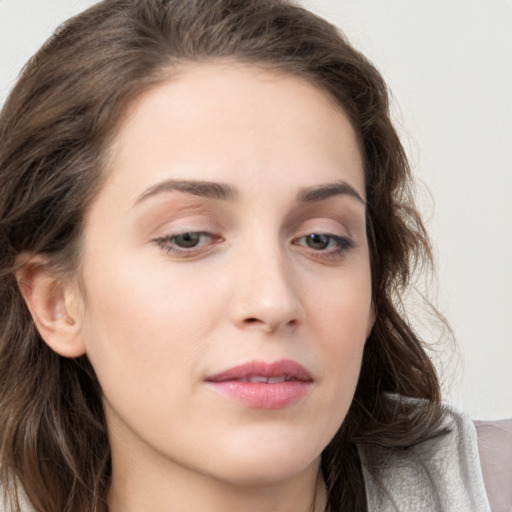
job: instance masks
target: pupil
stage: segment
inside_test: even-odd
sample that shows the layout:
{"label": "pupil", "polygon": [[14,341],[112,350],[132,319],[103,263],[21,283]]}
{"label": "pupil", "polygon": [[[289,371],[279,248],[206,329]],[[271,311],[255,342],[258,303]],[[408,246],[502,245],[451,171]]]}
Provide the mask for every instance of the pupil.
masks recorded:
{"label": "pupil", "polygon": [[316,234],[312,234],[307,237],[307,244],[310,248],[317,249],[324,249],[328,246],[329,242],[329,236],[327,235]]}
{"label": "pupil", "polygon": [[194,247],[198,244],[200,239],[200,235],[196,233],[186,233],[175,236],[175,241],[177,245],[183,248],[189,248]]}

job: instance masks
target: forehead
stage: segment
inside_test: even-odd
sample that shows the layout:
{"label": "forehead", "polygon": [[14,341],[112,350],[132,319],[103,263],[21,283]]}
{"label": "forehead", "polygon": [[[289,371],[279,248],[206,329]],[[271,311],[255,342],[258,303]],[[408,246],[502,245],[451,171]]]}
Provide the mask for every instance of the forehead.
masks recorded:
{"label": "forehead", "polygon": [[356,135],[350,122],[341,109],[329,95],[302,78],[259,67],[224,62],[185,66],[169,79],[141,95],[130,107],[120,126],[111,151],[109,183],[130,180],[134,188],[140,189],[156,181],[171,178],[231,182],[241,180],[240,186],[276,180],[283,175],[294,180],[298,186],[305,187],[332,180],[335,173],[340,178],[347,178],[364,198],[364,180],[361,155]]}

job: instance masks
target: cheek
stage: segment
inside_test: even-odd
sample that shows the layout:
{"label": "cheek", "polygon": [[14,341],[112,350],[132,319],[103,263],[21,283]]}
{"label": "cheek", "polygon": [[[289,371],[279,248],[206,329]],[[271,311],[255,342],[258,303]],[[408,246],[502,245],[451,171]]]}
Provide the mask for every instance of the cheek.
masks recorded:
{"label": "cheek", "polygon": [[331,285],[325,289],[323,294],[310,297],[310,315],[312,331],[317,333],[317,338],[321,348],[325,377],[330,383],[330,389],[333,394],[331,398],[336,402],[336,397],[343,397],[345,402],[351,401],[359,375],[365,342],[373,322],[373,317],[371,295],[371,280],[369,274],[369,269],[362,268],[360,272],[355,272],[347,279],[333,280]]}
{"label": "cheek", "polygon": [[353,399],[360,372],[362,357],[367,335],[368,324],[371,318],[371,309],[370,286],[364,281],[360,281],[349,288],[346,283],[332,288],[310,298],[308,308],[310,315],[308,340],[315,339],[319,366],[318,398],[313,401],[314,407],[310,417],[322,418],[322,421],[315,421],[311,426],[310,437],[319,440],[318,449],[322,450],[334,436],[344,421]]}
{"label": "cheek", "polygon": [[370,270],[366,260],[362,260],[360,264],[344,271],[328,280],[325,280],[322,287],[315,287],[313,282],[305,284],[309,289],[317,292],[308,294],[308,301],[309,319],[315,323],[318,329],[322,330],[328,338],[343,340],[346,342],[337,345],[358,345],[358,340],[366,338],[373,321]]}
{"label": "cheek", "polygon": [[155,388],[166,386],[178,390],[189,380],[184,378],[187,371],[195,372],[201,364],[203,355],[208,349],[213,332],[218,326],[226,307],[223,300],[222,276],[214,272],[201,272],[190,267],[172,266],[164,259],[155,261],[150,265],[117,252],[107,258],[104,252],[101,258],[90,257],[84,266],[85,298],[83,335],[85,339],[87,353],[106,395],[120,386],[119,393],[125,388],[138,389],[140,396],[154,392]]}
{"label": "cheek", "polygon": [[[354,390],[359,374],[364,346],[366,341],[366,336],[368,321],[368,311],[362,315],[360,311],[347,308],[339,310],[334,309],[323,315],[324,324],[318,327],[321,333],[320,339],[324,360],[325,378],[330,379],[336,394],[341,390],[340,396],[350,396],[350,389]],[[330,325],[330,329],[325,326]]]}

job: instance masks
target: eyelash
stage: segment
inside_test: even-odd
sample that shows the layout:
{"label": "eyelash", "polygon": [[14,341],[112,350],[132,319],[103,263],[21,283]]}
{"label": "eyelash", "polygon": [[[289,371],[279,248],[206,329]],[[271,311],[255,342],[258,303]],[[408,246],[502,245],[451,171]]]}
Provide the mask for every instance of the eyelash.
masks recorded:
{"label": "eyelash", "polygon": [[[205,231],[188,231],[184,232],[160,237],[153,240],[156,245],[167,253],[185,257],[193,257],[207,252],[212,248],[208,241],[212,241],[216,244],[222,241],[221,237]],[[354,241],[347,237],[327,233],[313,232],[293,240],[293,245],[306,247],[316,256],[325,259],[339,259],[346,253],[355,247]],[[187,247],[179,247],[175,242],[181,237],[195,237],[200,240],[198,244]],[[316,249],[308,245],[308,239],[313,241],[313,237],[322,237],[326,240],[327,244],[326,248]],[[206,242],[201,243],[201,238],[206,239]],[[328,247],[334,242],[335,247]]]}

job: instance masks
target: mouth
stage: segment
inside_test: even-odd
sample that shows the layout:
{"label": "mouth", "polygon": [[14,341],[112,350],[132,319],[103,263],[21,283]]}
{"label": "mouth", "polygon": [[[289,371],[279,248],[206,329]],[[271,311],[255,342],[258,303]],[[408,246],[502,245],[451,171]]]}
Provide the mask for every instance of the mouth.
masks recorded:
{"label": "mouth", "polygon": [[291,360],[282,360],[271,363],[259,361],[254,361],[234,367],[208,377],[204,380],[208,385],[225,396],[252,408],[263,409],[280,409],[285,408],[297,402],[306,396],[314,381],[310,373],[301,365]]}
{"label": "mouth", "polygon": [[293,378],[287,375],[283,375],[279,377],[266,377],[262,375],[254,375],[239,379],[235,379],[235,381],[239,382],[262,383],[272,384],[291,381]]}

